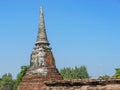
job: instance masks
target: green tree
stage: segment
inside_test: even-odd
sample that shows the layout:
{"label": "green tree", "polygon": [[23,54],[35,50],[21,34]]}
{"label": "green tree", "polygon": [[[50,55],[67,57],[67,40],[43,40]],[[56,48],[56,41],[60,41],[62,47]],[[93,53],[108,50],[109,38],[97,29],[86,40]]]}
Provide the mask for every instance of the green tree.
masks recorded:
{"label": "green tree", "polygon": [[81,70],[80,72],[81,67],[75,67],[74,69],[73,67],[72,74],[73,78],[71,79],[80,79],[81,77],[80,78],[81,74]]}
{"label": "green tree", "polygon": [[12,77],[12,74],[8,73],[9,74],[4,74],[2,77],[1,82],[1,86],[0,90],[13,90],[14,84]]}
{"label": "green tree", "polygon": [[84,66],[80,66],[82,67],[77,67],[73,68],[67,67],[60,70],[60,74],[62,75],[64,79],[69,79],[67,80],[74,79],[78,79],[89,78],[89,73],[88,75],[87,68]]}
{"label": "green tree", "polygon": [[70,67],[66,67],[68,68],[64,68],[60,70],[60,72],[64,79],[71,79],[71,74],[72,72]]}
{"label": "green tree", "polygon": [[21,70],[19,74],[17,75],[17,79],[15,80],[12,79],[12,74],[8,73],[9,74],[4,74],[0,80],[0,90],[17,90],[17,87],[21,81],[23,77],[26,73],[26,72],[29,67],[30,66],[21,66]]}
{"label": "green tree", "polygon": [[114,75],[113,76],[113,77],[120,78],[120,68],[115,69],[116,71]]}
{"label": "green tree", "polygon": [[1,83],[2,79],[0,77],[0,90],[1,90]]}
{"label": "green tree", "polygon": [[29,67],[30,66],[21,66],[21,70],[19,74],[17,75],[17,79],[15,80],[13,80],[14,86],[13,85],[13,90],[17,90],[17,87],[22,80],[23,76],[25,75],[27,70]]}
{"label": "green tree", "polygon": [[30,66],[21,66],[21,70],[19,74],[17,76],[17,83],[18,85],[21,81],[23,77],[26,73],[26,72],[29,67]]}
{"label": "green tree", "polygon": [[79,69],[80,75],[79,73],[79,78],[83,79],[84,78],[89,78],[89,73],[88,75],[87,68],[85,66],[81,66]]}
{"label": "green tree", "polygon": [[106,79],[110,78],[110,76],[106,75],[102,75],[104,76],[99,76],[99,78]]}

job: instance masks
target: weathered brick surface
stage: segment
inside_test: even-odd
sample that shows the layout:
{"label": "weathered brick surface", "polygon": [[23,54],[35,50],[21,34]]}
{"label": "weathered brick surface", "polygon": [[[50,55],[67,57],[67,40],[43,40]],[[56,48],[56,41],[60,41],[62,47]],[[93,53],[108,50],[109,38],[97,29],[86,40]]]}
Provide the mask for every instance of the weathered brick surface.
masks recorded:
{"label": "weathered brick surface", "polygon": [[[47,87],[45,87],[46,85],[45,86],[44,81],[52,81],[63,80],[62,76],[60,75],[55,65],[54,56],[53,58],[52,52],[48,52],[46,58],[47,63],[49,63],[48,68],[47,66],[48,73],[47,71],[47,75],[33,74],[29,75],[31,74],[27,74],[23,77],[22,81],[18,87],[18,90],[46,90],[45,88]],[[48,89],[47,90],[49,90],[49,89],[47,86]]]}
{"label": "weathered brick surface", "polygon": [[43,89],[48,90],[120,90],[120,84],[110,84],[112,85],[108,85],[102,86],[103,85],[99,86],[94,86],[90,85],[92,86],[87,85],[83,86],[68,86],[70,87],[66,86],[61,86],[47,87],[45,89],[45,87],[42,89],[40,90],[45,90]]}
{"label": "weathered brick surface", "polygon": [[[88,80],[78,80],[74,81],[70,80],[72,81],[59,80],[55,81],[56,80],[48,80],[44,81],[38,80],[31,81],[33,80],[29,81],[24,81],[21,83],[20,84],[18,88],[18,90],[120,90],[120,79],[114,79],[104,80],[104,79],[100,81],[99,79],[94,79],[96,80],[90,79]],[[90,83],[93,82],[97,82],[93,84]]]}

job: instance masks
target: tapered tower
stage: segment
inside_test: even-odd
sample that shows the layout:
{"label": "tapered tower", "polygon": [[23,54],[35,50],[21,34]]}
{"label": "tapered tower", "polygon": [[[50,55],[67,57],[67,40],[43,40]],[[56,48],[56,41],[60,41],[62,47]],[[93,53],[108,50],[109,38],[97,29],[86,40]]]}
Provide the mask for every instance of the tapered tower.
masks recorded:
{"label": "tapered tower", "polygon": [[40,21],[39,25],[38,34],[36,42],[36,45],[42,45],[40,44],[49,45],[48,39],[47,38],[45,25],[44,16],[43,9],[44,8],[40,7]]}
{"label": "tapered tower", "polygon": [[56,67],[55,62],[50,46],[49,46],[50,44],[47,37],[46,30],[45,26],[44,15],[42,7],[40,7],[40,21],[38,29],[38,32],[37,39],[35,43],[35,47],[34,47],[30,56],[30,66],[22,80],[22,81],[18,87],[18,90],[41,90],[41,85],[45,84],[42,82],[52,80],[54,81],[57,80],[61,80],[63,79],[61,75],[59,73]]}
{"label": "tapered tower", "polygon": [[38,34],[37,39],[35,45],[35,49],[34,47],[31,55],[30,66],[29,72],[28,70],[27,74],[40,74],[44,75],[47,74],[48,70],[48,68],[56,68],[54,59],[52,53],[50,46],[49,48],[49,43],[46,32],[45,26],[44,15],[42,7],[40,7],[40,21],[38,29]]}

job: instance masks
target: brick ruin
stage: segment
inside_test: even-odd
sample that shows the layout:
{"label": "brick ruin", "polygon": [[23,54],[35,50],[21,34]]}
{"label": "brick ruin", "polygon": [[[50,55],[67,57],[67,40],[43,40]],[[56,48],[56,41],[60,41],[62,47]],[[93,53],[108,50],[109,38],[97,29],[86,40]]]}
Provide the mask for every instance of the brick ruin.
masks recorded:
{"label": "brick ruin", "polygon": [[45,88],[46,87],[42,87],[47,90],[120,90],[120,79],[118,78],[119,79],[115,78],[110,78],[112,79],[85,79],[68,81],[62,80],[64,81],[50,81],[44,82],[47,87]]}
{"label": "brick ruin", "polygon": [[[88,79],[74,80],[70,81],[72,80],[69,81],[65,80],[47,80],[43,82],[40,81],[40,79],[38,81],[37,79],[32,81],[29,80],[21,83],[21,87],[22,86],[20,90],[120,90],[120,78],[111,78],[109,79]],[[41,78],[42,77],[38,77],[36,78]]]}
{"label": "brick ruin", "polygon": [[40,9],[40,22],[39,26],[37,39],[35,44],[35,48],[33,48],[33,50],[31,54],[30,63],[30,67],[27,71],[25,75],[22,79],[22,82],[19,84],[18,89],[19,90],[41,90],[41,87],[45,86],[44,81],[48,81],[49,80],[54,81],[59,80],[63,80],[62,76],[59,73],[56,67],[54,58],[52,52],[52,51],[49,45],[50,45],[48,40],[45,27],[44,16],[42,6]]}
{"label": "brick ruin", "polygon": [[51,44],[48,41],[48,40],[45,27],[44,16],[42,6],[40,9],[40,22],[39,26],[37,39],[35,44],[35,48],[33,48],[33,49],[30,60],[30,67],[27,71],[24,77],[23,77],[21,82],[18,87],[18,90],[120,90],[120,80],[119,78],[103,79],[89,79],[73,80],[67,81],[69,80],[63,80],[63,78],[58,71],[55,64],[55,60],[53,56],[52,51],[49,45]]}

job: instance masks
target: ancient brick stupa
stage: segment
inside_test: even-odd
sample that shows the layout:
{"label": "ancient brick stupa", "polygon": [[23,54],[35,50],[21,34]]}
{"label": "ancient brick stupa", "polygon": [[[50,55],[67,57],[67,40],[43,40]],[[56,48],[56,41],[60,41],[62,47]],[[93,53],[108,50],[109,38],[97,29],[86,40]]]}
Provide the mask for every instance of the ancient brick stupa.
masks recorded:
{"label": "ancient brick stupa", "polygon": [[21,83],[19,84],[18,89],[19,90],[41,90],[41,88],[44,84],[44,81],[50,81],[54,80],[52,81],[62,80],[62,76],[59,73],[56,67],[54,58],[50,47],[49,46],[50,44],[48,40],[45,27],[44,16],[42,6],[40,9],[40,21],[39,26],[37,39],[35,45],[35,49],[34,47],[31,55],[30,63],[30,67],[27,71],[25,76],[23,78]]}

